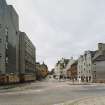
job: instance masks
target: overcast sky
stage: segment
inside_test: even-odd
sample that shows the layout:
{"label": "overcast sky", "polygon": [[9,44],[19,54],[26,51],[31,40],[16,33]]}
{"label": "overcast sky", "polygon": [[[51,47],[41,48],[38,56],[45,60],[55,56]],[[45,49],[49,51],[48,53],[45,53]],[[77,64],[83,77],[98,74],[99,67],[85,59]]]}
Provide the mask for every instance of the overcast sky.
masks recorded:
{"label": "overcast sky", "polygon": [[105,42],[105,0],[7,0],[8,3],[14,5],[19,15],[20,21],[20,30],[26,32],[36,47],[37,59],[37,61],[43,62],[44,61],[47,63],[50,68],[54,67],[54,66],[58,59],[62,57],[70,58],[72,56],[76,57],[76,58],[86,50],[93,50],[97,49],[97,43],[100,42]]}

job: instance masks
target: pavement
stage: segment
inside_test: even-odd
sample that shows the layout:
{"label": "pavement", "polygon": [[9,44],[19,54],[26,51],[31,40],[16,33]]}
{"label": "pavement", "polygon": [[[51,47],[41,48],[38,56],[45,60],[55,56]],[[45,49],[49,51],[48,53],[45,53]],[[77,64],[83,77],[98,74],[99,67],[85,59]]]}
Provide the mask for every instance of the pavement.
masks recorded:
{"label": "pavement", "polygon": [[[71,82],[67,81],[63,82],[65,81],[60,82],[55,80],[48,80],[46,81],[38,82],[26,84],[26,85],[24,84],[23,86],[14,88],[15,89],[10,89],[9,91],[5,90],[2,93],[0,90],[0,105],[105,105],[103,102],[103,101],[105,98],[105,84],[97,84],[77,85],[73,85]],[[88,102],[94,102],[99,103],[96,101],[100,99],[99,98],[100,96],[101,104],[94,104],[95,103],[88,104]],[[94,98],[90,98],[91,97],[92,97]],[[90,99],[94,99],[92,100]],[[77,103],[74,103],[75,102]],[[60,104],[61,103],[63,104]],[[84,103],[86,104],[83,104]]]}
{"label": "pavement", "polygon": [[101,97],[102,96],[98,97],[93,97],[86,99],[83,100],[78,102],[75,104],[73,105],[105,105],[105,96]]}
{"label": "pavement", "polygon": [[99,96],[97,97],[89,97],[80,99],[73,101],[68,102],[59,104],[60,105],[105,105],[105,96]]}

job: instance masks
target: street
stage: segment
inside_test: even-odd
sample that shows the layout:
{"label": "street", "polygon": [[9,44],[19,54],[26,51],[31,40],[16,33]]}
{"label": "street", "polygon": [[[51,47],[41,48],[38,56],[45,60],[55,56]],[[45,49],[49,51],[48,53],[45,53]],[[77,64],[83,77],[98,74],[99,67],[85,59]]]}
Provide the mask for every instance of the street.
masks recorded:
{"label": "street", "polygon": [[101,84],[84,85],[72,85],[68,82],[70,81],[65,82],[53,81],[42,81],[44,82],[40,82],[32,83],[28,85],[24,86],[24,88],[21,87],[22,89],[9,92],[5,91],[7,92],[4,91],[0,93],[0,105],[56,105],[60,103],[64,103],[65,102],[74,100],[87,97],[96,96],[105,96],[105,85],[103,84],[99,85]]}

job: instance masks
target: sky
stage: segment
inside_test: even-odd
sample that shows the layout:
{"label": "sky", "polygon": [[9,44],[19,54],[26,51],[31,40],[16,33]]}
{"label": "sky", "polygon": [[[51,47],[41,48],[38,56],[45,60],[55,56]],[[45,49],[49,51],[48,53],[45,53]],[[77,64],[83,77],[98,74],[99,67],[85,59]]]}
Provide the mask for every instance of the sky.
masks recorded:
{"label": "sky", "polygon": [[13,5],[19,15],[20,24],[20,30],[27,33],[27,34],[32,41],[36,47],[36,51],[37,61],[41,62],[42,63],[43,61],[48,65],[49,69],[53,68],[58,60],[63,57],[67,58],[71,58],[73,56],[74,58],[78,58],[85,50],[96,50],[97,48],[97,43],[105,43],[105,0],[7,0],[8,4],[9,4]]}

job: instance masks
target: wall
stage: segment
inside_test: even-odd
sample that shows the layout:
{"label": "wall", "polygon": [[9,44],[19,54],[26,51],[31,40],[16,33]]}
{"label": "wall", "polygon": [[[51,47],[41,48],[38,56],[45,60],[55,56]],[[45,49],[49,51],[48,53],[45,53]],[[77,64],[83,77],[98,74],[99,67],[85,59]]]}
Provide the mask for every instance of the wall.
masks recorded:
{"label": "wall", "polygon": [[105,61],[95,61],[93,65],[93,72],[94,80],[92,81],[97,82],[105,82]]}

